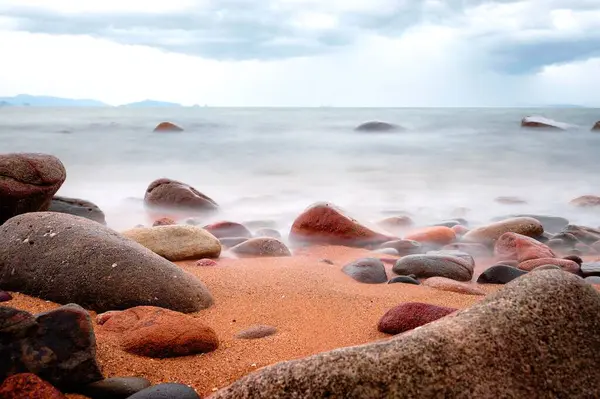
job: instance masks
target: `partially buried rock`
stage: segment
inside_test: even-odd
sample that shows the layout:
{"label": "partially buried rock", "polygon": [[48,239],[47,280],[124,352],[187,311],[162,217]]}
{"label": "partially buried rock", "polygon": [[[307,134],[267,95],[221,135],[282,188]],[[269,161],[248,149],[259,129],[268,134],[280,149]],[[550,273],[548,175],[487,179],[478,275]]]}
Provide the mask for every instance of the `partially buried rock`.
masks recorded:
{"label": "partially buried rock", "polygon": [[128,398],[132,395],[151,386],[151,382],[145,378],[137,377],[112,377],[93,383],[79,390],[83,394],[94,399],[124,399]]}
{"label": "partially buried rock", "polygon": [[152,182],[147,189],[145,194],[144,201],[145,206],[152,210],[180,212],[184,214],[203,214],[208,212],[212,212],[218,209],[218,204],[210,198],[189,185],[181,182],[165,178],[161,178]]}
{"label": "partially buried rock", "polygon": [[217,238],[221,239],[227,237],[239,237],[252,238],[252,234],[243,224],[227,221],[222,221],[203,227],[208,231]]}
{"label": "partially buried rock", "polygon": [[257,326],[252,326],[236,334],[236,338],[241,339],[258,339],[273,335],[277,332],[276,328],[272,326],[262,325],[255,325]]}
{"label": "partially buried rock", "polygon": [[463,242],[474,242],[492,246],[504,233],[511,232],[530,237],[536,237],[541,235],[544,231],[541,223],[535,219],[527,217],[518,217],[495,222],[488,225],[473,229],[463,236]]}
{"label": "partially buried rock", "polygon": [[284,243],[274,238],[264,237],[250,239],[230,249],[232,253],[239,257],[287,257],[292,255],[290,251]]}
{"label": "partially buried rock", "polygon": [[147,228],[137,228],[122,232],[123,236],[132,240],[142,245],[157,254],[173,262],[193,259],[206,258],[218,258],[221,252],[221,245],[218,239],[207,231],[196,226],[182,225],[166,225]]}
{"label": "partially buried rock", "polygon": [[[584,226],[572,225],[568,225],[559,236],[563,239],[565,239],[564,236],[568,234],[569,235],[575,237],[575,239],[589,245],[593,244],[600,239],[600,230]],[[576,242],[572,244],[576,245]],[[558,235],[554,237],[559,237]]]}
{"label": "partially buried rock", "polygon": [[545,270],[562,270],[561,267],[560,267],[556,265],[541,265],[543,266],[539,266],[533,269],[531,272],[535,272]]}
{"label": "partially buried rock", "polygon": [[465,259],[457,256],[438,254],[428,254],[424,255],[409,255],[399,259],[393,267],[394,273],[401,275],[408,275],[413,274],[419,278],[440,277],[444,277],[460,281],[467,281],[471,280],[473,274],[474,266],[473,262]]}
{"label": "partially buried rock", "polygon": [[380,284],[388,282],[384,264],[378,259],[372,258],[366,258],[357,260],[346,265],[341,270],[347,275],[351,277],[358,282],[370,284]]}
{"label": "partially buried rock", "polygon": [[377,121],[364,122],[366,123],[361,124],[355,128],[355,131],[364,132],[389,132],[403,130],[400,126],[393,124],[385,122]]}
{"label": "partially buried rock", "polygon": [[416,276],[412,275],[414,276],[398,276],[393,278],[388,281],[388,284],[404,283],[405,284],[419,285],[421,284],[416,278]]}
{"label": "partially buried rock", "polygon": [[432,227],[429,227],[414,231],[406,235],[403,239],[416,241],[421,243],[432,244],[436,244],[442,246],[450,244],[455,241],[456,237],[456,233],[449,227],[443,226],[436,226]]}
{"label": "partially buried rock", "polygon": [[532,238],[520,234],[508,232],[502,235],[495,243],[495,253],[499,260],[517,260],[518,262],[522,262],[533,259],[542,258],[552,258],[556,257],[553,251],[547,246]]}
{"label": "partially buried rock", "polygon": [[83,217],[97,222],[106,225],[105,215],[101,209],[95,204],[89,201],[80,199],[57,196],[54,196],[48,210],[52,212],[59,212]]}
{"label": "partially buried rock", "polygon": [[600,196],[592,195],[585,195],[574,199],[570,201],[570,204],[577,207],[585,208],[592,207],[596,207],[600,206]]}
{"label": "partially buried rock", "polygon": [[187,385],[176,383],[161,383],[163,384],[158,384],[145,389],[129,397],[128,399],[200,399],[200,396],[196,393],[194,389]]}
{"label": "partially buried rock", "polygon": [[378,331],[393,335],[405,332],[435,321],[456,311],[457,309],[416,302],[404,303],[391,309],[383,315],[378,324]]}
{"label": "partially buried rock", "polygon": [[592,332],[600,331],[600,295],[595,289],[578,277],[558,271],[543,271],[524,276],[469,308],[388,340],[334,350],[301,359],[283,362],[255,371],[213,395],[210,399],[289,398],[320,398],[327,397],[350,398],[432,398],[436,397],[511,398],[539,397],[548,393],[553,397],[576,398],[595,397],[600,390],[600,351],[600,335]]}
{"label": "partially buried rock", "polygon": [[396,239],[384,232],[379,231],[377,227],[368,226],[347,215],[344,211],[332,204],[328,203],[316,203],[305,210],[302,214],[297,217],[292,226],[289,237],[291,242],[297,245],[344,245],[354,247],[363,247],[372,245],[376,245]]}
{"label": "partially buried rock", "polygon": [[30,373],[23,373],[10,376],[0,386],[0,398],[5,399],[68,399],[62,393],[49,383],[41,379],[37,375]]}
{"label": "partially buried rock", "polygon": [[114,315],[102,325],[102,332],[117,334],[123,350],[141,356],[160,358],[183,356],[214,351],[218,346],[219,342],[214,330],[204,324],[202,320],[185,314],[157,307],[142,306],[126,310]]}
{"label": "partially buried rock", "polygon": [[13,218],[0,227],[0,286],[7,290],[19,292],[60,303],[77,303],[86,308],[100,312],[142,305],[154,305],[185,312],[194,312],[212,305],[212,297],[203,283],[196,278],[139,244],[98,223],[72,215],[48,212],[22,214]]}
{"label": "partially buried rock", "polygon": [[515,267],[499,264],[501,265],[495,265],[489,268],[482,273],[477,279],[477,283],[486,284],[506,284],[526,274],[526,272]]}
{"label": "partially buried rock", "polygon": [[0,302],[6,302],[12,300],[12,298],[11,294],[5,291],[0,290]]}
{"label": "partially buried rock", "polygon": [[49,208],[53,197],[66,179],[66,171],[61,161],[52,155],[27,153],[0,154],[0,225],[14,216],[30,212],[45,211]]}
{"label": "partially buried rock", "polygon": [[157,132],[180,132],[184,129],[170,122],[161,122],[155,127],[154,131]]}
{"label": "partially buried rock", "polygon": [[195,264],[196,266],[205,267],[213,267],[218,265],[218,264],[215,260],[211,259],[199,259]]}
{"label": "partially buried rock", "polygon": [[432,277],[423,281],[423,285],[434,288],[440,290],[453,292],[470,295],[485,295],[485,292],[473,285],[460,282],[446,278],[442,277]]}
{"label": "partially buried rock", "polygon": [[566,124],[559,122],[540,116],[528,116],[523,118],[521,122],[521,126],[527,128],[534,128],[542,130],[565,130],[570,126]]}
{"label": "partially buried rock", "polygon": [[577,263],[571,260],[562,259],[554,258],[538,258],[519,263],[519,269],[527,271],[531,271],[537,267],[544,265],[555,265],[561,267],[562,270],[575,274],[579,273],[580,267]]}
{"label": "partially buried rock", "polygon": [[177,224],[175,220],[171,218],[167,217],[162,217],[164,218],[157,219],[157,220],[153,222],[153,227],[160,226],[176,225]]}
{"label": "partially buried rock", "polygon": [[393,241],[389,241],[381,244],[379,248],[384,249],[388,248],[395,249],[399,256],[409,255],[422,253],[422,246],[419,242],[411,240],[395,240]]}

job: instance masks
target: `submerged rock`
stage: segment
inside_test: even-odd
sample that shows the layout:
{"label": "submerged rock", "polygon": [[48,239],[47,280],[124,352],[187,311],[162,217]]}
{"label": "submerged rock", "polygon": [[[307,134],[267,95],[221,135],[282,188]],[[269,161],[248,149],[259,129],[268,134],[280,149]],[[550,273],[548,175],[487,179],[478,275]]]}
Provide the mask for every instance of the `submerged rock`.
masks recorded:
{"label": "submerged rock", "polygon": [[161,122],[155,127],[154,131],[157,132],[180,132],[184,130],[184,129],[170,122]]}
{"label": "submerged rock", "polygon": [[181,182],[164,178],[153,181],[146,190],[144,199],[144,203],[147,208],[159,211],[169,211],[193,213],[204,213],[214,211],[218,209],[218,204],[210,198],[189,185]]}
{"label": "submerged rock", "polygon": [[105,215],[101,209],[95,204],[89,201],[80,199],[57,196],[54,196],[49,207],[48,211],[64,213],[83,217],[97,222],[106,225]]}
{"label": "submerged rock", "polygon": [[208,231],[218,239],[225,238],[237,237],[252,238],[252,234],[243,224],[227,221],[222,221],[205,226],[204,229]]}
{"label": "submerged rock", "polygon": [[570,127],[568,124],[559,122],[540,116],[528,116],[523,118],[521,122],[521,126],[527,128],[536,128],[542,130],[565,130]]}
{"label": "submerged rock", "polygon": [[364,122],[366,123],[361,124],[355,128],[355,131],[364,132],[388,132],[404,130],[400,126],[393,124],[385,122],[377,121]]}
{"label": "submerged rock", "polygon": [[591,130],[594,131],[600,131],[600,121],[599,121],[595,123]]}
{"label": "submerged rock", "polygon": [[510,232],[519,234],[530,237],[537,237],[543,234],[544,230],[542,225],[538,220],[527,217],[518,217],[495,222],[490,224],[473,229],[463,236],[463,242],[474,242],[492,246],[503,234]]}
{"label": "submerged rock", "polygon": [[552,258],[556,257],[553,251],[547,246],[532,238],[520,234],[508,232],[502,235],[495,243],[495,255],[501,260],[517,260],[518,262],[522,262],[533,259],[542,258]]}
{"label": "submerged rock", "polygon": [[583,208],[596,207],[600,206],[600,196],[592,195],[585,195],[576,198],[570,201],[570,204],[574,206]]}

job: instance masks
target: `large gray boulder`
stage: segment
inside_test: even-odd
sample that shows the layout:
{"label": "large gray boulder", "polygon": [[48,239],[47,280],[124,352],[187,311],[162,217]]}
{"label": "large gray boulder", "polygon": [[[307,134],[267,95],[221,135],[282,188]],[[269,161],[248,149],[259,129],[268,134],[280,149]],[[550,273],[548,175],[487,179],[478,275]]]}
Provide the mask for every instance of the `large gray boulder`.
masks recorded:
{"label": "large gray boulder", "polygon": [[54,212],[64,213],[83,217],[97,222],[106,225],[105,215],[101,209],[95,204],[89,201],[81,199],[58,196],[54,196],[48,210]]}
{"label": "large gray boulder", "polygon": [[303,359],[284,362],[256,371],[213,395],[212,399],[235,398],[432,398],[436,397],[459,398],[558,397],[579,398],[596,397],[600,391],[600,333],[600,294],[578,277],[556,269],[528,274],[510,283],[503,289],[469,308],[389,340],[322,353]]}
{"label": "large gray boulder", "polygon": [[212,297],[203,283],[193,276],[139,244],[96,222],[77,216],[51,212],[37,212],[25,214],[12,218],[0,227],[0,288],[19,292],[60,303],[74,303],[99,312],[145,305],[162,307],[182,312],[193,312],[211,306]]}

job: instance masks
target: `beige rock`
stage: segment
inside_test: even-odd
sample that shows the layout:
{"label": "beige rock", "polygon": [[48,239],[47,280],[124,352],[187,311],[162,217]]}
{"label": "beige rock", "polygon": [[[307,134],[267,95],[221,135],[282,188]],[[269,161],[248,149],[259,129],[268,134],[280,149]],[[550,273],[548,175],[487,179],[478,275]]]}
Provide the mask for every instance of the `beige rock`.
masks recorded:
{"label": "beige rock", "polygon": [[517,217],[500,221],[473,229],[464,235],[463,240],[465,242],[475,242],[488,245],[492,245],[505,233],[510,232],[519,234],[530,237],[539,237],[544,231],[542,224],[536,219],[529,217]]}

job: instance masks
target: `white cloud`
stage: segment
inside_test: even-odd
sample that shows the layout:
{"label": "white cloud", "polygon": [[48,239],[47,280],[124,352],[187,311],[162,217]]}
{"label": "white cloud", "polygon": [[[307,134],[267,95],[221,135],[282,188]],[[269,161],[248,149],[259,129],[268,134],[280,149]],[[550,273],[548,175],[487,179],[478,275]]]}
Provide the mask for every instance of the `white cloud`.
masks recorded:
{"label": "white cloud", "polygon": [[93,13],[117,13],[124,12],[147,13],[159,13],[177,11],[200,7],[207,4],[207,1],[189,0],[104,0],[100,1],[86,0],[3,0],[0,6],[0,11],[7,11],[18,8],[26,8],[47,10],[70,14]]}

